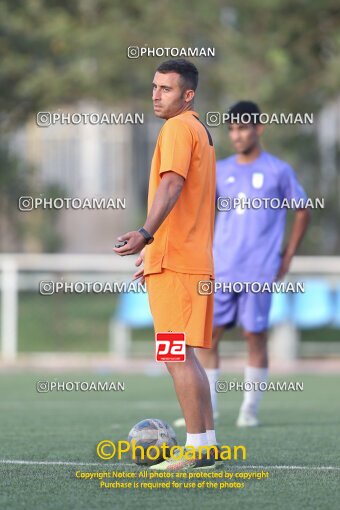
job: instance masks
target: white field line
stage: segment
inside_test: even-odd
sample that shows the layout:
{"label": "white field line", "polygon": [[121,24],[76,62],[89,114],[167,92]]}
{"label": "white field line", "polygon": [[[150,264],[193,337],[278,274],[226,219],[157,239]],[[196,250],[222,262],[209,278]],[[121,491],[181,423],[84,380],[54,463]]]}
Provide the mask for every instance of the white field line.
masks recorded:
{"label": "white field line", "polygon": [[34,465],[59,466],[57,465],[66,466],[98,466],[112,468],[110,467],[129,466],[137,466],[133,463],[115,463],[107,464],[103,462],[102,463],[96,462],[91,463],[83,462],[54,461],[40,461],[18,460],[14,460],[0,459],[0,464],[21,465]]}
{"label": "white field line", "polygon": [[[99,466],[103,468],[121,467],[128,466],[137,466],[133,463],[100,463],[92,462],[94,463],[80,462],[56,461],[38,461],[20,460],[0,459],[0,464],[19,465],[26,465],[63,466]],[[224,469],[230,469],[234,470],[245,469],[264,469],[269,470],[273,469],[278,470],[295,470],[318,471],[325,471],[340,470],[340,466],[316,466],[272,465],[264,466],[266,465],[257,465],[227,466],[223,465]],[[142,469],[147,469],[143,467]]]}

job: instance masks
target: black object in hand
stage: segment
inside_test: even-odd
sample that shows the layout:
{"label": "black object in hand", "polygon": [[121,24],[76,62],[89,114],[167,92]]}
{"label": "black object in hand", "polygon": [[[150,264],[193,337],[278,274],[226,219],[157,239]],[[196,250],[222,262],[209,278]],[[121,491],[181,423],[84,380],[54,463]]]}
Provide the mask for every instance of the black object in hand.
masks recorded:
{"label": "black object in hand", "polygon": [[120,242],[116,244],[115,243],[115,248],[120,248],[126,245],[128,242],[127,240],[123,240],[125,241]]}

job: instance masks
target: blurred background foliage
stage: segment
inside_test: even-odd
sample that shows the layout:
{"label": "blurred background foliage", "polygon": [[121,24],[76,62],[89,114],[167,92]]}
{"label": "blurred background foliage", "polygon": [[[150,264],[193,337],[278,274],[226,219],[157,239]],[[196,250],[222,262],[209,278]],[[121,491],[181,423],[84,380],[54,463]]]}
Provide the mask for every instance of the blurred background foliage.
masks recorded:
{"label": "blurred background foliage", "polygon": [[131,45],[157,47],[216,47],[216,58],[196,59],[201,71],[201,102],[207,101],[210,107],[219,107],[237,96],[253,97],[269,110],[277,110],[278,106],[285,111],[316,111],[332,96],[338,94],[340,79],[340,3],[333,0],[274,0],[232,1],[212,0],[196,0],[193,4],[177,0],[150,1],[134,0],[80,0],[71,2],[60,0],[5,0],[0,3],[0,53],[2,65],[0,71],[0,107],[2,119],[12,123],[25,120],[31,113],[63,103],[72,103],[83,98],[93,98],[110,103],[117,100],[136,106],[150,106],[151,78],[157,58],[126,59],[126,48]]}
{"label": "blurred background foliage", "polygon": [[[12,131],[32,117],[36,112],[56,109],[61,105],[71,105],[83,100],[95,100],[107,105],[120,105],[132,111],[151,112],[151,83],[154,70],[164,58],[127,59],[128,46],[171,47],[215,47],[216,58],[192,58],[200,72],[200,82],[196,107],[202,116],[208,111],[225,111],[231,103],[242,98],[257,101],[265,112],[314,112],[314,119],[324,106],[338,98],[340,81],[340,4],[334,0],[254,0],[250,1],[196,0],[192,3],[176,0],[151,1],[139,0],[24,0],[2,0],[0,4],[0,131],[4,148]],[[317,145],[316,129],[297,126],[267,126],[263,147],[292,163],[310,196],[320,196],[319,149]],[[315,211],[313,224],[303,251],[307,253],[334,254],[340,250],[339,218],[340,172],[325,192],[326,209]],[[3,198],[6,192],[19,194],[22,188],[28,189],[23,180],[18,178],[17,168],[21,163],[10,159],[5,149],[0,151],[1,195],[2,209],[10,203]],[[225,129],[214,128],[218,158],[232,154]],[[58,248],[58,238],[44,234],[42,244],[49,251]],[[41,231],[48,231],[53,219],[49,218]]]}

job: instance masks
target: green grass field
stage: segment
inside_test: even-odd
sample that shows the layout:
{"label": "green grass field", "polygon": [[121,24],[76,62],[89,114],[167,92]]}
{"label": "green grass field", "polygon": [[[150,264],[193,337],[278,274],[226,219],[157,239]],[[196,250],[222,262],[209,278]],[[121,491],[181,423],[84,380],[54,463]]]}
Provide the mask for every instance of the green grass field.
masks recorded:
{"label": "green grass field", "polygon": [[[234,424],[242,395],[238,392],[219,394],[219,401],[222,414],[217,430],[220,443],[231,445],[245,444],[247,451],[247,461],[218,463],[217,470],[238,471],[265,470],[269,472],[269,479],[247,481],[243,489],[136,489],[100,489],[98,480],[79,480],[74,477],[78,469],[84,471],[138,470],[127,456],[118,464],[114,461],[101,461],[96,454],[96,444],[103,439],[117,440],[125,439],[131,427],[143,418],[154,417],[171,422],[180,415],[170,379],[166,376],[74,373],[70,374],[13,374],[0,375],[1,484],[0,495],[0,508],[6,510],[59,510],[133,509],[142,506],[146,509],[232,508],[239,509],[333,509],[338,507],[340,495],[339,425],[340,421],[339,392],[340,376],[286,376],[279,379],[304,381],[304,392],[268,392],[264,398],[261,412],[262,426],[252,430],[238,430]],[[36,393],[36,384],[38,380],[77,381],[121,381],[125,383],[125,392],[64,392]],[[184,440],[184,429],[176,434],[180,445]],[[19,460],[24,463],[12,463]]]}

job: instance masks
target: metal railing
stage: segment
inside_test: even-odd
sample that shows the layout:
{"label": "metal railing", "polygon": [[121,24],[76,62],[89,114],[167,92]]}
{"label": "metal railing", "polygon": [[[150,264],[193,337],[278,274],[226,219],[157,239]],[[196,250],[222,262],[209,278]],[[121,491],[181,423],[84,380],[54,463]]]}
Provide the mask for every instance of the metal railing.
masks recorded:
{"label": "metal railing", "polygon": [[[78,272],[108,273],[131,276],[135,269],[134,262],[136,257],[119,257],[114,254],[110,255],[85,254],[0,254],[1,280],[1,356],[3,360],[12,361],[17,357],[18,345],[18,314],[19,272]],[[335,281],[339,281],[340,269],[340,257],[310,257],[300,256],[294,258],[290,272],[290,276],[303,275],[321,275]]]}

